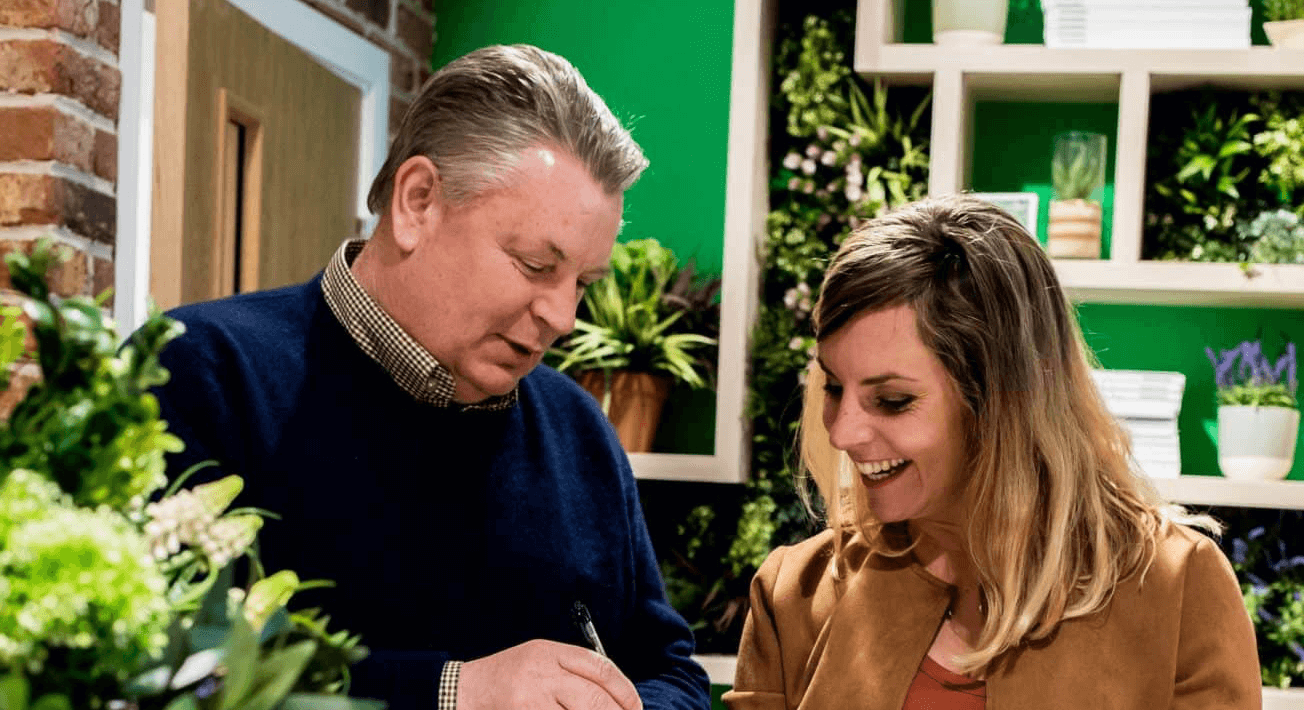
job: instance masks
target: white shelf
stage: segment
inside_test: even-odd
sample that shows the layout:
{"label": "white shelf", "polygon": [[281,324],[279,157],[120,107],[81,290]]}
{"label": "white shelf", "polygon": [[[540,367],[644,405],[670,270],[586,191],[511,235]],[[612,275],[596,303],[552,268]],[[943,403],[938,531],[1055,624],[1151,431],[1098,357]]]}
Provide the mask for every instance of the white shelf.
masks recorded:
{"label": "white shelf", "polygon": [[652,480],[711,482],[724,483],[743,483],[746,479],[746,466],[718,455],[671,454],[659,453],[635,453],[628,455],[636,478]]}
{"label": "white shelf", "polygon": [[1238,264],[1143,261],[1138,262],[1055,259],[1056,272],[1070,297],[1077,301],[1108,303],[1304,308],[1304,265],[1251,265],[1247,273]]}
{"label": "white shelf", "polygon": [[1152,480],[1162,497],[1173,502],[1183,504],[1304,510],[1304,481],[1272,481],[1266,482],[1233,480],[1218,476],[1181,476],[1177,478],[1156,478]]}
{"label": "white shelf", "polygon": [[[692,657],[706,670],[712,685],[732,686],[734,681],[737,658],[732,655],[703,654]],[[1304,689],[1297,688],[1283,689],[1264,687],[1263,692],[1263,710],[1304,710]]]}

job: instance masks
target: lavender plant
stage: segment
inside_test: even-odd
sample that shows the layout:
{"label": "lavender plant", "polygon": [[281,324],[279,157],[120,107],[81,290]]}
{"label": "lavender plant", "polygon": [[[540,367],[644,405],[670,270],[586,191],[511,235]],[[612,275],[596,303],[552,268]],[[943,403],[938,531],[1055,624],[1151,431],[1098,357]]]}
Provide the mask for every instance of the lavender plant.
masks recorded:
{"label": "lavender plant", "polygon": [[1281,354],[1275,361],[1264,354],[1261,340],[1241,342],[1237,347],[1217,352],[1206,346],[1206,354],[1214,368],[1219,406],[1268,406],[1298,408],[1296,393],[1298,388],[1296,349],[1293,343],[1286,343]]}
{"label": "lavender plant", "polygon": [[1270,532],[1261,524],[1249,530],[1245,535],[1232,537],[1229,557],[1241,583],[1244,604],[1254,624],[1259,650],[1262,678],[1265,685],[1284,688],[1304,682],[1304,556],[1288,548],[1286,527],[1292,523],[1298,523],[1299,513],[1281,511],[1295,520],[1280,519]]}

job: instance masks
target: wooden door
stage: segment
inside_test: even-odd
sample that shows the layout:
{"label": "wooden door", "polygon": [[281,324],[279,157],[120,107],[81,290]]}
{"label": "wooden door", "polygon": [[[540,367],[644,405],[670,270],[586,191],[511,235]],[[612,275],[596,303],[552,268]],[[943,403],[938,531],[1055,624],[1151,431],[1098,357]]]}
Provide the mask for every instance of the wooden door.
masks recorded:
{"label": "wooden door", "polygon": [[318,64],[315,59],[222,0],[193,0],[158,3],[158,48],[156,90],[154,226],[151,243],[151,293],[163,307],[304,281],[323,267],[339,243],[355,234],[360,91]]}

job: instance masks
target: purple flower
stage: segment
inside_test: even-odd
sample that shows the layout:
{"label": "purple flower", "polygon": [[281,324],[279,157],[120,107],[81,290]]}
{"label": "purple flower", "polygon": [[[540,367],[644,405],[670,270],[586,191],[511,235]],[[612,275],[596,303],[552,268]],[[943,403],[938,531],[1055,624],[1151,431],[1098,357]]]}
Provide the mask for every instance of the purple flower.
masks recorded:
{"label": "purple flower", "polygon": [[1265,528],[1262,526],[1257,526],[1249,531],[1247,535],[1247,540],[1254,540],[1261,537],[1265,534]]}
{"label": "purple flower", "polygon": [[1232,561],[1238,565],[1244,564],[1248,551],[1248,544],[1240,538],[1233,539]]}
{"label": "purple flower", "polygon": [[1304,555],[1297,555],[1292,557],[1283,559],[1273,565],[1273,571],[1279,573],[1291,570],[1304,565]]}
{"label": "purple flower", "polygon": [[1294,653],[1301,662],[1304,662],[1304,648],[1297,642],[1293,641],[1289,643],[1289,646]]}
{"label": "purple flower", "polygon": [[1233,349],[1216,351],[1212,347],[1205,347],[1205,353],[1215,371],[1216,386],[1221,389],[1233,387],[1239,384],[1249,384],[1258,386],[1284,384],[1293,390],[1298,386],[1296,349],[1293,343],[1286,344],[1281,355],[1274,362],[1264,355],[1261,341],[1244,341]]}
{"label": "purple flower", "polygon": [[1264,621],[1270,623],[1274,623],[1278,621],[1278,617],[1269,612],[1264,607],[1259,607],[1256,611],[1258,616]]}

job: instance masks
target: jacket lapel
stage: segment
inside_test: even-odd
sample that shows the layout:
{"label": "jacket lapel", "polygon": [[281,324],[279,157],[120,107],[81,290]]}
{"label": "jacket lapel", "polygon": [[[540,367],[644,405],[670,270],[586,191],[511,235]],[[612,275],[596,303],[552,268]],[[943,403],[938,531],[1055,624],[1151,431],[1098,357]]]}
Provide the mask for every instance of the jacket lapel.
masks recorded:
{"label": "jacket lapel", "polygon": [[871,554],[848,581],[845,593],[822,630],[813,650],[808,668],[815,667],[798,710],[901,710],[907,691],[941,623],[951,595],[950,587],[929,576],[905,559],[893,559]]}

